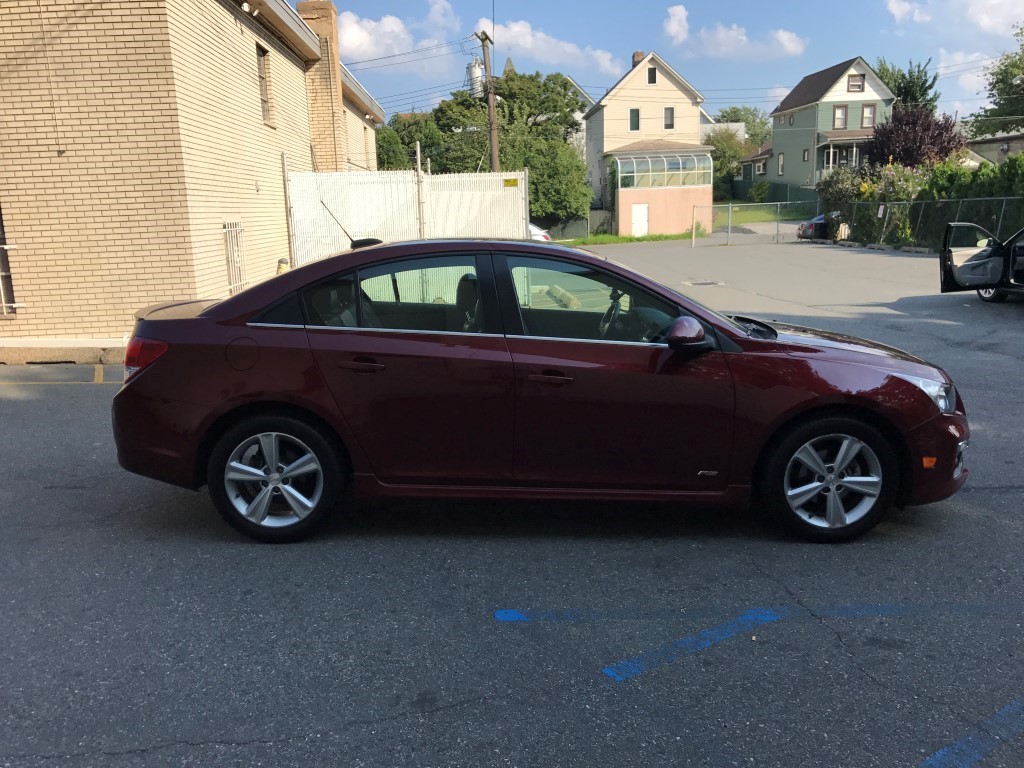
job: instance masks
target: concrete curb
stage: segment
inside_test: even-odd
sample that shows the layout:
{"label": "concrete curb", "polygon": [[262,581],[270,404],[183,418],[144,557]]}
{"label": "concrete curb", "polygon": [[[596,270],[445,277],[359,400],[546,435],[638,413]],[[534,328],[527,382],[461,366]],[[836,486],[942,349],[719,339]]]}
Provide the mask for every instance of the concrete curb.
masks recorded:
{"label": "concrete curb", "polygon": [[23,340],[0,340],[0,364],[14,365],[27,364],[46,364],[63,363],[86,364],[119,365],[124,362],[125,346],[119,342],[109,345],[85,345],[75,344],[73,340],[62,340],[27,339]]}
{"label": "concrete curb", "polygon": [[862,248],[865,246],[863,244],[858,242],[845,240],[841,240],[835,244],[842,247],[853,248]]}

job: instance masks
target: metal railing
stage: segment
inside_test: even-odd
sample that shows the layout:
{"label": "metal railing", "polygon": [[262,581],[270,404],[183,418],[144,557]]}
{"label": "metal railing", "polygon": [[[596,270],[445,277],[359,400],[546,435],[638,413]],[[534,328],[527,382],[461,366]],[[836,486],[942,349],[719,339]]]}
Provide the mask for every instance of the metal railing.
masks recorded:
{"label": "metal railing", "polygon": [[242,222],[225,222],[223,228],[225,239],[226,264],[227,268],[229,295],[235,295],[249,286],[250,282],[246,276],[246,269],[243,234],[244,230]]}

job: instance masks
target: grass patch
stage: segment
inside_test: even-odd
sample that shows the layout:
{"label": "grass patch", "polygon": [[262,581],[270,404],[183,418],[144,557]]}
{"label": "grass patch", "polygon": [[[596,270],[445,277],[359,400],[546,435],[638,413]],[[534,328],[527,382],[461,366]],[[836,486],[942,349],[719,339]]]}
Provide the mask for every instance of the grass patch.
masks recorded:
{"label": "grass patch", "polygon": [[[564,244],[576,246],[619,244],[641,242],[669,241],[678,240],[691,240],[694,236],[692,232],[685,232],[676,234],[653,234],[639,237],[604,234],[598,234],[585,238],[581,238],[569,241]],[[706,237],[706,231],[698,224],[696,235],[699,238]]]}
{"label": "grass patch", "polygon": [[[732,226],[752,223],[775,222],[780,212],[779,206],[772,204],[754,205],[748,204],[734,206],[732,210]],[[781,205],[782,222],[804,221],[816,216],[816,207],[813,202],[805,206]],[[714,212],[714,227],[716,231],[727,228],[729,221],[729,213],[728,208],[720,208],[716,205]]]}

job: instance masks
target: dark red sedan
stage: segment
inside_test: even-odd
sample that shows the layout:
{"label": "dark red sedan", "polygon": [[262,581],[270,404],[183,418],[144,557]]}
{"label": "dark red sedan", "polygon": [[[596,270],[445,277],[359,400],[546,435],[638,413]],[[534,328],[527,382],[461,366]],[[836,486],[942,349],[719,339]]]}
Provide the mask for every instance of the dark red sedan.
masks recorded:
{"label": "dark red sedan", "polygon": [[852,337],[719,314],[622,266],[572,248],[529,242],[429,241],[362,248],[292,271],[225,300],[161,304],[141,310],[125,359],[125,385],[113,400],[113,422],[120,464],[132,472],[193,489],[206,484],[221,515],[238,530],[265,541],[295,540],[312,532],[348,496],[416,496],[651,500],[734,506],[754,502],[799,535],[824,542],[848,539],[872,528],[893,504],[922,504],[947,498],[967,481],[963,455],[970,434],[962,401],[944,370],[906,353]]}

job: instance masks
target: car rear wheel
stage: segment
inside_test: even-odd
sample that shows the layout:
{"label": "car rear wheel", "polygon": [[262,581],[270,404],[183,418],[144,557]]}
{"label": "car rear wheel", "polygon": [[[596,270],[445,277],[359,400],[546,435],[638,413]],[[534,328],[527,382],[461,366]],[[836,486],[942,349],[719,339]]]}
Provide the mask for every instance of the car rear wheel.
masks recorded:
{"label": "car rear wheel", "polygon": [[298,419],[282,416],[249,418],[232,427],[218,440],[211,454],[207,477],[211,498],[223,518],[237,530],[257,540],[268,542],[296,541],[309,535],[320,526],[336,504],[343,486],[343,463],[332,445],[317,429]]}
{"label": "car rear wheel", "polygon": [[819,419],[802,425],[786,434],[773,449],[761,477],[760,492],[770,511],[787,528],[803,538],[821,542],[837,542],[852,539],[871,529],[882,519],[892,504],[899,484],[898,466],[893,449],[884,436],[873,427],[856,419],[838,417]]}
{"label": "car rear wheel", "polygon": [[1007,293],[994,288],[977,289],[977,294],[982,301],[996,303],[1000,303],[1006,301],[1007,297]]}

